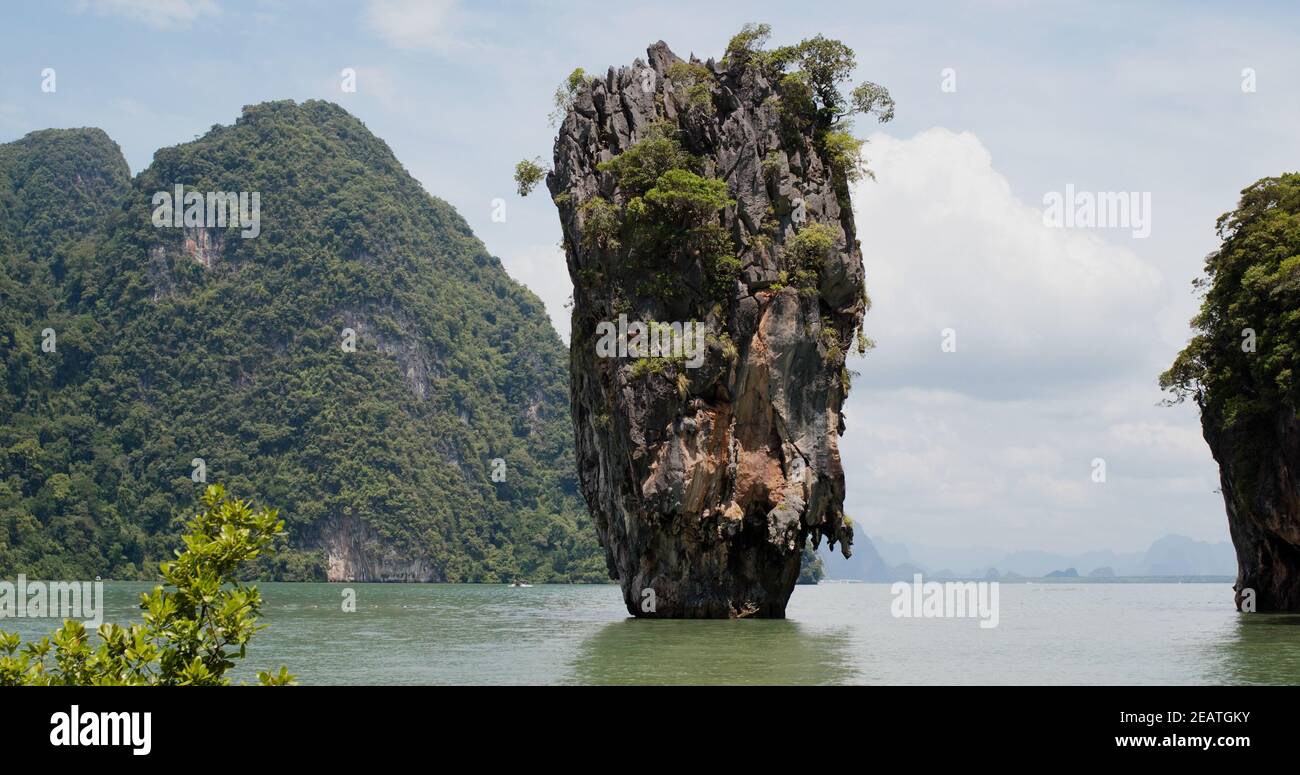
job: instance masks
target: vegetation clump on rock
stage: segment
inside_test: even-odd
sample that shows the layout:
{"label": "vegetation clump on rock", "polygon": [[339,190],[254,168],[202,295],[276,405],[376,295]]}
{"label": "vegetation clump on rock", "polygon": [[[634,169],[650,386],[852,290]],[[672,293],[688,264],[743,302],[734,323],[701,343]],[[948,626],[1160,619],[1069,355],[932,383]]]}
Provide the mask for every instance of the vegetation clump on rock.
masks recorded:
{"label": "vegetation clump on rock", "polygon": [[1230,530],[1238,556],[1237,605],[1244,610],[1300,610],[1300,218],[1300,173],[1290,173],[1260,180],[1243,191],[1237,208],[1217,219],[1221,246],[1206,258],[1204,275],[1193,283],[1203,295],[1202,307],[1192,322],[1196,334],[1159,380],[1175,402],[1190,398],[1199,406],[1204,435],[1218,464]]}

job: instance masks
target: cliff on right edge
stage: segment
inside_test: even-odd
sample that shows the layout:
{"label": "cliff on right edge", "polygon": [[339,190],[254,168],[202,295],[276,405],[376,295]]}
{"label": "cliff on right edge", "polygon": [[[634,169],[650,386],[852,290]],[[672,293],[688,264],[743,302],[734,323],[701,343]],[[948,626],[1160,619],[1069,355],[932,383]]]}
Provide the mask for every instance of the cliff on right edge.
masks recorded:
{"label": "cliff on right edge", "polygon": [[1221,246],[1207,257],[1204,275],[1193,283],[1205,296],[1200,312],[1192,321],[1196,334],[1161,379],[1161,386],[1173,393],[1175,401],[1191,398],[1200,408],[1204,436],[1219,467],[1230,531],[1239,561],[1235,600],[1239,611],[1300,611],[1300,364],[1300,172],[1260,180],[1243,191],[1237,210],[1221,216],[1217,223]]}

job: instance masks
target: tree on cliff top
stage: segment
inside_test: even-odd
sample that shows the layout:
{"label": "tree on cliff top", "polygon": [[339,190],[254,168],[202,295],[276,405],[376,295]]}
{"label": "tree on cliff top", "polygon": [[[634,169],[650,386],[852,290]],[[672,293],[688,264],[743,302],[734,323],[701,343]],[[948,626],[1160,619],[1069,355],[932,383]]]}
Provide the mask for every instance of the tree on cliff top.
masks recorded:
{"label": "tree on cliff top", "polygon": [[873,116],[882,124],[894,118],[895,104],[887,88],[867,80],[844,92],[857,66],[854,50],[841,41],[818,35],[800,42],[768,51],[763,48],[770,34],[770,25],[750,23],[729,42],[723,62],[729,67],[756,68],[768,81],[779,84],[784,119],[796,133],[811,131],[819,148],[846,184],[864,176],[874,177],[862,159],[861,152],[865,142],[852,134],[852,118],[857,115]]}
{"label": "tree on cliff top", "polygon": [[[871,174],[861,160],[860,151],[865,142],[851,135],[853,115],[873,116],[882,124],[894,118],[895,103],[886,87],[866,80],[844,93],[857,65],[854,50],[841,41],[818,35],[791,45],[765,50],[771,31],[769,24],[747,23],[729,42],[722,61],[725,67],[755,67],[772,83],[779,83],[787,114],[796,124],[813,128],[819,146],[847,182]],[[679,62],[680,67],[670,77],[689,80],[690,104],[704,104],[710,102],[708,85],[704,82],[711,73],[706,67]],[[578,67],[557,88],[554,99],[557,110],[550,115],[553,124],[562,119],[580,89],[592,80]],[[547,171],[530,159],[516,164],[515,178],[518,194],[527,197]]]}
{"label": "tree on cliff top", "polygon": [[874,115],[882,124],[893,119],[895,103],[886,88],[869,81],[859,84],[846,95],[841,87],[849,81],[856,67],[855,51],[841,41],[818,35],[795,44],[766,51],[763,47],[772,31],[769,25],[749,23],[728,43],[724,64],[757,67],[772,81],[790,78],[801,80],[807,84],[819,119],[826,126],[838,123],[855,114]]}
{"label": "tree on cliff top", "polygon": [[1193,283],[1203,294],[1202,308],[1191,323],[1197,333],[1160,379],[1160,386],[1171,393],[1173,403],[1192,396],[1206,415],[1227,427],[1272,415],[1281,403],[1295,410],[1300,404],[1300,351],[1300,172],[1261,179],[1243,191],[1237,209],[1220,217],[1216,225],[1223,244],[1206,258],[1204,275]]}

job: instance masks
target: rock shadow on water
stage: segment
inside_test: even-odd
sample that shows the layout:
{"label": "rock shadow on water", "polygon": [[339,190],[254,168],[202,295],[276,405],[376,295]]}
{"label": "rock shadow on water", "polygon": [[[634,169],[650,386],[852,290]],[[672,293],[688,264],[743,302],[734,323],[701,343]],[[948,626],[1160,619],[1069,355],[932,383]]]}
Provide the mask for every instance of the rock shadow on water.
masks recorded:
{"label": "rock shadow on water", "polygon": [[1220,647],[1224,682],[1232,684],[1276,685],[1300,685],[1300,615],[1276,613],[1251,613],[1240,615]]}
{"label": "rock shadow on water", "polygon": [[631,684],[664,685],[671,684],[764,685],[839,684],[853,682],[848,631],[818,631],[792,620],[670,620],[628,619],[610,623],[583,642],[573,663],[568,682],[582,684]]}

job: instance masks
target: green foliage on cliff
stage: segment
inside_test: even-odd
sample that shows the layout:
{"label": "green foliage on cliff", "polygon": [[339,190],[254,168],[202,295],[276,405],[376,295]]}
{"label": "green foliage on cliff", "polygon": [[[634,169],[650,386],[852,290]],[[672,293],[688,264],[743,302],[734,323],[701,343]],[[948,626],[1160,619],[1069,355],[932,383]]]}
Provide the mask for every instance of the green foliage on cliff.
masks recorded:
{"label": "green foliage on cliff", "polygon": [[841,41],[827,38],[820,34],[793,45],[779,47],[770,51],[762,51],[760,47],[766,35],[751,42],[752,49],[744,60],[761,69],[773,83],[792,77],[804,82],[810,92],[814,118],[819,126],[829,126],[855,114],[873,115],[883,123],[893,119],[894,102],[885,88],[871,82],[862,82],[845,95],[842,88],[856,69],[855,52]]}
{"label": "green foliage on cliff", "polygon": [[862,159],[862,150],[866,142],[845,131],[832,130],[824,133],[821,137],[821,146],[833,169],[840,173],[847,182],[855,182],[865,176],[874,179],[874,175],[866,166]]}
{"label": "green foliage on cliff", "polygon": [[684,150],[669,126],[661,123],[652,128],[650,135],[618,155],[598,165],[598,170],[615,176],[623,203],[621,207],[597,196],[580,205],[581,236],[585,247],[596,245],[612,250],[627,244],[632,254],[622,281],[635,283],[637,293],[672,299],[685,291],[672,267],[696,262],[702,270],[709,299],[723,298],[741,269],[730,237],[719,223],[718,212],[734,204],[725,181],[702,175],[702,161]]}
{"label": "green foliage on cliff", "polygon": [[672,169],[660,176],[653,188],[646,192],[644,200],[655,213],[655,223],[676,227],[689,228],[708,219],[720,210],[734,202],[728,195],[727,184],[722,180],[705,178],[683,169]]}
{"label": "green foliage on cliff", "polygon": [[757,57],[761,55],[763,48],[771,33],[770,25],[763,23],[746,23],[738,33],[731,38],[724,54],[723,61],[725,66],[745,65],[749,64]]}
{"label": "green foliage on cliff", "polygon": [[[237,573],[241,566],[270,549],[285,530],[275,511],[254,510],[250,504],[228,497],[223,487],[210,485],[201,497],[203,510],[192,518],[175,559],[161,564],[162,577],[171,589],[158,586],[140,597],[144,623],[125,626],[107,623],[98,628],[99,645],[94,648],[82,622],[69,620],[51,636],[21,647],[18,635],[0,631],[0,686],[33,685],[181,685],[204,686],[228,685],[227,671],[243,658],[255,633],[267,625],[258,625],[262,601],[257,588],[239,583]],[[288,685],[294,678],[282,666],[278,673],[260,672],[259,679],[263,685]]]}
{"label": "green foliage on cliff", "polygon": [[666,73],[675,86],[683,90],[684,102],[689,109],[711,110],[713,106],[713,85],[715,78],[708,68],[697,62],[678,61],[672,64]]}
{"label": "green foliage on cliff", "polygon": [[628,199],[642,196],[656,185],[661,176],[672,170],[700,171],[700,160],[683,150],[670,127],[660,124],[652,127],[650,136],[636,143],[623,152],[598,165],[598,171],[613,173],[621,190]]}
{"label": "green foliage on cliff", "polygon": [[575,68],[557,88],[553,97],[554,108],[550,116],[550,120],[553,125],[561,121],[572,105],[577,93],[590,80],[582,68]]}
{"label": "green foliage on cliff", "polygon": [[598,197],[593,197],[582,204],[578,210],[581,227],[581,237],[584,247],[588,249],[597,249],[616,250],[619,245],[618,235],[621,228],[619,209],[606,200]]}
{"label": "green foliage on cliff", "polygon": [[[199,141],[160,150],[126,193],[105,199],[57,196],[25,203],[36,213],[101,206],[107,210],[87,219],[107,226],[88,248],[74,241],[44,257],[12,217],[2,231],[6,265],[32,262],[54,277],[57,255],[68,256],[51,302],[11,314],[9,300],[39,292],[34,283],[6,281],[3,418],[0,434],[0,573],[63,578],[146,577],[174,543],[186,505],[200,493],[191,462],[201,457],[207,475],[260,502],[281,503],[292,548],[257,562],[255,573],[286,579],[324,578],[327,545],[343,546],[377,577],[486,581],[525,578],[536,581],[604,580],[605,568],[574,479],[564,351],[537,297],[510,279],[449,204],[430,196],[363,124],[333,104],[273,102],[249,107],[233,126],[216,127]],[[152,194],[178,185],[193,191],[260,192],[261,235],[242,240],[238,226],[209,229],[157,228],[151,224]],[[76,192],[75,182],[125,168],[114,148],[113,157],[56,165],[53,191]],[[41,352],[38,333],[48,325],[58,331],[57,352]],[[345,351],[346,328],[356,332],[356,351]],[[498,458],[505,464],[501,482],[491,478]]]}
{"label": "green foliage on cliff", "polygon": [[1204,295],[1201,309],[1192,322],[1196,334],[1159,381],[1176,401],[1192,396],[1210,419],[1227,428],[1273,418],[1280,407],[1300,408],[1300,182],[1300,173],[1290,173],[1260,180],[1243,191],[1237,209],[1218,218],[1217,229],[1223,244],[1206,258],[1204,275],[1193,283]]}
{"label": "green foliage on cliff", "polygon": [[517,188],[517,193],[521,196],[527,196],[545,176],[545,171],[537,160],[521,160],[516,166],[514,177]]}
{"label": "green foliage on cliff", "polygon": [[852,117],[856,115],[871,116],[883,123],[893,120],[895,104],[887,88],[869,81],[853,86],[846,95],[844,90],[856,68],[855,52],[843,42],[818,35],[795,44],[768,50],[763,48],[770,34],[770,25],[749,23],[730,41],[724,60],[729,66],[755,67],[772,83],[777,84],[784,131],[791,136],[812,132],[818,149],[843,182],[852,182],[871,173],[860,157],[865,142],[852,136]]}
{"label": "green foliage on cliff", "polygon": [[835,249],[836,233],[826,224],[814,222],[806,225],[793,237],[785,245],[784,257],[791,282],[797,287],[805,289],[816,289],[819,276],[827,258]]}

